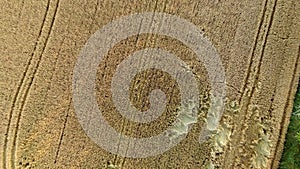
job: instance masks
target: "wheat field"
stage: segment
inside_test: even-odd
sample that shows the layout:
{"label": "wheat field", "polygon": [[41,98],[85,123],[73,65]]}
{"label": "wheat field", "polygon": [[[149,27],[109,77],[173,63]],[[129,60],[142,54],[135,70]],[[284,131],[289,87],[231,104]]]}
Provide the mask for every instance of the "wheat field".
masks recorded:
{"label": "wheat field", "polygon": [[[142,0],[93,0],[46,0],[38,1],[0,0],[0,121],[0,168],[6,169],[19,168],[162,168],[278,168],[283,148],[285,137],[300,74],[300,3],[296,0],[247,0],[243,1],[225,0],[158,0],[154,1]],[[97,143],[84,128],[78,117],[74,97],[74,70],[81,52],[91,36],[106,25],[123,17],[146,12],[165,16],[174,16],[194,25],[213,46],[217,53],[224,68],[226,81],[223,113],[221,117],[209,113],[210,109],[217,109],[212,102],[209,68],[202,62],[197,60],[197,53],[183,42],[165,34],[151,33],[150,28],[158,31],[166,27],[163,18],[150,20],[148,34],[146,27],[141,33],[124,38],[114,44],[103,57],[95,72],[95,100],[102,111],[102,116],[114,130],[131,138],[148,138],[162,133],[170,127],[174,138],[181,134],[186,137],[166,151],[146,158],[130,158],[130,142],[121,148],[121,138],[110,142],[119,146],[115,153],[108,151]],[[114,82],[114,74],[124,60],[137,51],[153,48],[170,52],[188,66],[197,84],[197,104],[186,102],[186,110],[181,105],[181,87],[176,78],[159,69],[145,69],[134,76],[129,83],[129,103],[138,110],[144,112],[154,107],[148,96],[156,89],[163,91],[166,99],[165,108],[160,116],[148,124],[130,120],[121,114],[114,102],[114,95],[111,86]],[[209,138],[199,143],[199,136],[206,124],[211,126]],[[107,34],[112,39],[101,39],[106,42],[113,41],[119,35]],[[189,36],[193,29],[187,28],[181,31]],[[130,30],[124,26],[114,31]],[[102,133],[102,138],[112,137]],[[142,19],[141,28],[147,21]],[[140,63],[148,64],[147,58]],[[173,70],[166,65],[165,69]]]}

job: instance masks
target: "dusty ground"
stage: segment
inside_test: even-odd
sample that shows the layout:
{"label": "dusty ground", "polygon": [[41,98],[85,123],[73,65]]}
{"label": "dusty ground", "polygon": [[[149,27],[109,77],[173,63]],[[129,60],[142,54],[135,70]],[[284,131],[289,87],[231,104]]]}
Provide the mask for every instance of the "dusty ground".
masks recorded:
{"label": "dusty ground", "polygon": [[[243,1],[223,0],[187,0],[151,1],[139,0],[129,1],[125,0],[71,1],[56,0],[32,1],[10,1],[0,0],[0,24],[0,133],[0,168],[105,168],[109,167],[130,168],[202,168],[215,166],[215,168],[278,168],[285,135],[300,71],[299,63],[300,51],[300,5],[297,0],[249,0]],[[226,71],[227,87],[227,98],[226,109],[219,130],[219,135],[200,145],[197,140],[203,119],[193,127],[187,137],[180,144],[163,154],[143,159],[124,158],[110,153],[95,144],[85,133],[77,120],[72,101],[72,73],[80,51],[90,36],[104,25],[121,16],[145,11],[164,12],[182,17],[198,26],[212,42],[219,53]],[[114,70],[119,62],[132,52],[147,47],[158,47],[172,51],[189,65],[197,76],[200,91],[199,96],[202,100],[200,113],[208,110],[202,105],[210,105],[207,99],[209,88],[204,66],[200,63],[193,61],[194,54],[187,46],[171,38],[158,35],[145,34],[126,39],[112,48],[98,69],[97,98],[98,104],[106,110],[104,115],[116,130],[135,137],[146,137],[162,132],[172,121],[172,114],[178,104],[178,88],[174,80],[164,73],[157,71],[143,72],[134,80],[141,83],[133,83],[133,95],[143,96],[131,99],[133,104],[141,110],[147,109],[148,103],[146,97],[150,90],[160,86],[170,100],[168,108],[161,118],[152,123],[145,125],[131,122],[120,116],[110,100],[111,96],[109,86]]]}

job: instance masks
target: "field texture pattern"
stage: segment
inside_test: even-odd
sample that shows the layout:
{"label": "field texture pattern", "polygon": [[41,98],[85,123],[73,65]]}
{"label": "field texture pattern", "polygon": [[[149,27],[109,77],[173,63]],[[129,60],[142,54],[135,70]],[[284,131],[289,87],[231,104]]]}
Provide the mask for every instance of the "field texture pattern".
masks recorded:
{"label": "field texture pattern", "polygon": [[[60,0],[25,1],[21,0],[0,0],[0,143],[0,169],[23,168],[174,168],[274,168],[278,168],[300,72],[300,4],[298,0],[245,0],[241,1],[227,0],[158,0],[154,1],[138,0],[76,0],[72,1]],[[187,134],[185,138],[169,150],[161,154],[145,158],[130,158],[111,153],[96,144],[83,129],[75,112],[72,87],[74,68],[81,50],[92,35],[104,26],[121,17],[144,12],[165,13],[177,16],[195,25],[214,46],[219,55],[225,70],[226,78],[226,96],[224,112],[217,129],[206,142],[199,143],[199,134],[205,123],[214,123],[214,118],[206,118],[211,103],[210,86],[208,81],[207,70],[202,62],[197,61],[195,53],[182,42],[169,36],[149,33],[143,33],[129,37],[112,46],[99,65],[97,71],[95,88],[97,104],[103,110],[102,115],[115,130],[125,135],[138,138],[145,138],[160,134],[175,123],[177,118],[185,122],[174,129],[175,133]],[[148,69],[137,74],[130,83],[130,103],[139,110],[146,111],[151,107],[148,97],[152,90],[159,89],[165,93],[167,102],[164,112],[155,120],[149,123],[139,123],[123,117],[118,111],[112,99],[111,83],[118,65],[128,56],[146,48],[158,48],[170,52],[186,63],[195,76],[198,86],[199,105],[187,104],[191,109],[185,110],[180,109],[180,88],[174,78],[167,73],[157,69]],[[148,29],[159,29],[165,25],[155,18]],[[197,120],[190,116],[183,116],[184,112],[197,110]],[[190,124],[194,124],[187,132]]]}

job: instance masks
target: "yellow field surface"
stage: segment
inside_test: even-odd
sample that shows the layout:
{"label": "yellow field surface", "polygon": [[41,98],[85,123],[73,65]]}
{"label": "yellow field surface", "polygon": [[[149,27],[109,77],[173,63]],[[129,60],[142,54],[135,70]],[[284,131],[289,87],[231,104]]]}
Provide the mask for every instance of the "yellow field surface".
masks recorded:
{"label": "yellow field surface", "polygon": [[[238,168],[278,168],[296,89],[300,74],[300,4],[298,0],[247,0],[243,1],[225,0],[159,0],[155,1],[137,0],[76,0],[72,1],[62,0],[43,0],[39,1],[27,0],[0,0],[0,168],[122,168],[126,169],[137,168]],[[123,17],[150,11],[155,19],[151,20],[148,31],[143,31],[139,34],[126,37],[112,45],[98,66],[94,88],[97,104],[108,124],[118,132],[130,137],[140,139],[158,135],[174,124],[183,111],[181,104],[181,89],[174,77],[159,69],[149,69],[139,72],[131,81],[129,91],[131,104],[139,111],[147,111],[151,106],[149,95],[153,89],[159,89],[164,92],[167,100],[165,109],[159,117],[149,123],[141,123],[129,120],[120,114],[114,102],[111,86],[114,76],[119,64],[137,51],[153,48],[170,52],[184,62],[189,68],[196,80],[199,99],[199,104],[188,103],[197,114],[197,118],[178,128],[177,132],[186,127],[183,133],[187,136],[169,150],[144,158],[130,158],[130,141],[124,151],[125,155],[109,152],[98,144],[83,128],[78,117],[74,95],[77,83],[74,72],[80,53],[90,37],[104,26]],[[224,110],[216,129],[207,139],[199,143],[199,136],[206,125],[213,124],[218,117],[209,117],[209,111],[213,106],[210,93],[212,87],[209,82],[208,69],[204,63],[198,60],[195,51],[186,44],[179,40],[167,35],[151,33],[150,28],[159,30],[164,28],[164,19],[156,19],[162,13],[166,16],[175,16],[193,24],[214,47],[224,68],[226,81],[225,85]],[[110,38],[100,40],[110,42],[120,35],[107,34]],[[192,36],[192,28],[186,26],[182,32]],[[121,146],[122,139],[110,141]],[[124,26],[114,31],[130,30]],[[147,21],[142,19],[140,23],[142,28]],[[103,133],[99,138],[111,137]],[[83,102],[89,102],[88,98],[82,98]],[[141,61],[148,65],[147,59]]]}

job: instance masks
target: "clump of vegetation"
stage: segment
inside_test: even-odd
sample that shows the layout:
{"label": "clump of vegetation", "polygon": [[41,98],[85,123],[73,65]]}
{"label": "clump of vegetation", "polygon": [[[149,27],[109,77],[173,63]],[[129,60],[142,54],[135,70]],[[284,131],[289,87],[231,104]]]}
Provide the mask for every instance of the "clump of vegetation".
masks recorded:
{"label": "clump of vegetation", "polygon": [[296,136],[297,141],[299,141],[300,143],[300,131],[299,131]]}
{"label": "clump of vegetation", "polygon": [[258,132],[260,132],[260,137],[256,144],[255,149],[255,153],[254,160],[252,164],[253,164],[254,168],[265,168],[267,165],[267,161],[269,156],[271,155],[270,150],[270,141],[267,135],[265,134],[264,133],[262,129]]}
{"label": "clump of vegetation", "polygon": [[192,124],[197,123],[197,108],[193,100],[189,100],[184,106],[178,108],[177,116],[177,120],[175,121],[174,126],[170,127],[169,131],[168,132],[169,136],[171,136],[171,139],[177,138],[179,136],[185,134],[187,134],[190,126]]}
{"label": "clump of vegetation", "polygon": [[297,92],[295,98],[294,104],[293,111],[288,129],[287,135],[286,136],[286,140],[284,150],[281,161],[280,168],[283,169],[299,169],[300,167],[300,83],[299,83]]}

